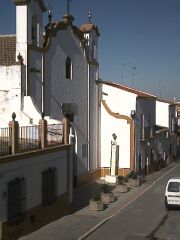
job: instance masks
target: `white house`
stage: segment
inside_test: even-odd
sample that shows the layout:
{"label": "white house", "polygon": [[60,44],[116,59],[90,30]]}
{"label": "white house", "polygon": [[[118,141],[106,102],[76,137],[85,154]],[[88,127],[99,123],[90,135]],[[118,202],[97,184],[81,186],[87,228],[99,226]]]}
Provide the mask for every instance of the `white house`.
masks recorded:
{"label": "white house", "polygon": [[[102,87],[101,115],[101,159],[102,177],[109,173],[111,153],[111,144],[112,134],[115,133],[117,137],[117,144],[119,147],[119,155],[117,171],[118,175],[126,175],[129,171],[133,170],[137,171],[145,167],[145,162],[143,154],[141,157],[141,164],[139,159],[142,152],[140,141],[141,128],[143,128],[143,132],[145,127],[149,126],[149,112],[153,113],[152,117],[151,126],[155,125],[155,104],[150,104],[148,99],[152,99],[153,102],[156,97],[155,96],[123,85],[106,81],[101,81],[100,83]],[[141,104],[139,103],[140,101],[141,98]]]}
{"label": "white house", "polygon": [[168,150],[169,160],[175,158],[177,153],[177,106],[178,104],[174,102],[168,101],[164,99],[158,98],[156,102],[156,120],[157,126],[161,128],[161,129],[165,128],[169,130],[168,133],[168,147],[167,145]]}

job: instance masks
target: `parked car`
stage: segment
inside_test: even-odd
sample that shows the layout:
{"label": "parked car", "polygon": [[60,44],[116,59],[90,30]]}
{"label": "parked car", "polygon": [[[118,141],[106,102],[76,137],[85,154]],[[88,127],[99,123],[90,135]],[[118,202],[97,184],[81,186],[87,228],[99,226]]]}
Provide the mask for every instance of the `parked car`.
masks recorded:
{"label": "parked car", "polygon": [[170,178],[166,186],[165,195],[165,205],[166,209],[170,209],[169,208],[174,206],[175,207],[180,207],[180,178]]}

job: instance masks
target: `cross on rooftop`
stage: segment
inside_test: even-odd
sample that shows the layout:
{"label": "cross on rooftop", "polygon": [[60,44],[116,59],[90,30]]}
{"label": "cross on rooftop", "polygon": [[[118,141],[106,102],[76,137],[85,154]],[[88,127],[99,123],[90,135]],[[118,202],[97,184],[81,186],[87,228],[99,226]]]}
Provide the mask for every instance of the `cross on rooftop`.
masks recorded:
{"label": "cross on rooftop", "polygon": [[72,0],[68,0],[67,1],[67,15],[71,14],[70,13],[70,1],[72,2]]}

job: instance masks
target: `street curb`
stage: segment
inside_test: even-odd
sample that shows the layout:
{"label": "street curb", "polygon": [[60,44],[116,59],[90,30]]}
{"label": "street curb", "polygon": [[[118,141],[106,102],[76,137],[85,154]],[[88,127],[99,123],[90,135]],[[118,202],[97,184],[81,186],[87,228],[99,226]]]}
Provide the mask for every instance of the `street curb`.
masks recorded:
{"label": "street curb", "polygon": [[137,199],[140,197],[150,189],[158,182],[164,177],[179,166],[180,164],[177,164],[177,165],[173,167],[166,172],[157,179],[149,186],[132,199],[124,205],[117,211],[112,214],[108,217],[107,217],[103,220],[101,221],[88,231],[81,236],[78,240],[82,240],[89,236],[90,235],[96,230],[100,227],[105,223],[118,214],[119,214],[131,204]]}

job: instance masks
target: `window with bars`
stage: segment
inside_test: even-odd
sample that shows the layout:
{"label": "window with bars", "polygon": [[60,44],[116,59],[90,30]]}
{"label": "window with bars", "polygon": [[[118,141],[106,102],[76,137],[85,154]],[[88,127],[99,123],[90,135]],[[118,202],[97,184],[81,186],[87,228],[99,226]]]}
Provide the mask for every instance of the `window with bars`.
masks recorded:
{"label": "window with bars", "polygon": [[55,168],[50,168],[42,172],[42,205],[45,206],[53,203],[56,199],[56,195],[57,195],[56,191],[57,183],[57,169]]}
{"label": "window with bars", "polygon": [[16,178],[8,183],[7,196],[7,212],[8,220],[10,220],[18,217],[22,215],[22,214],[25,210],[26,204],[26,183],[25,178]]}

